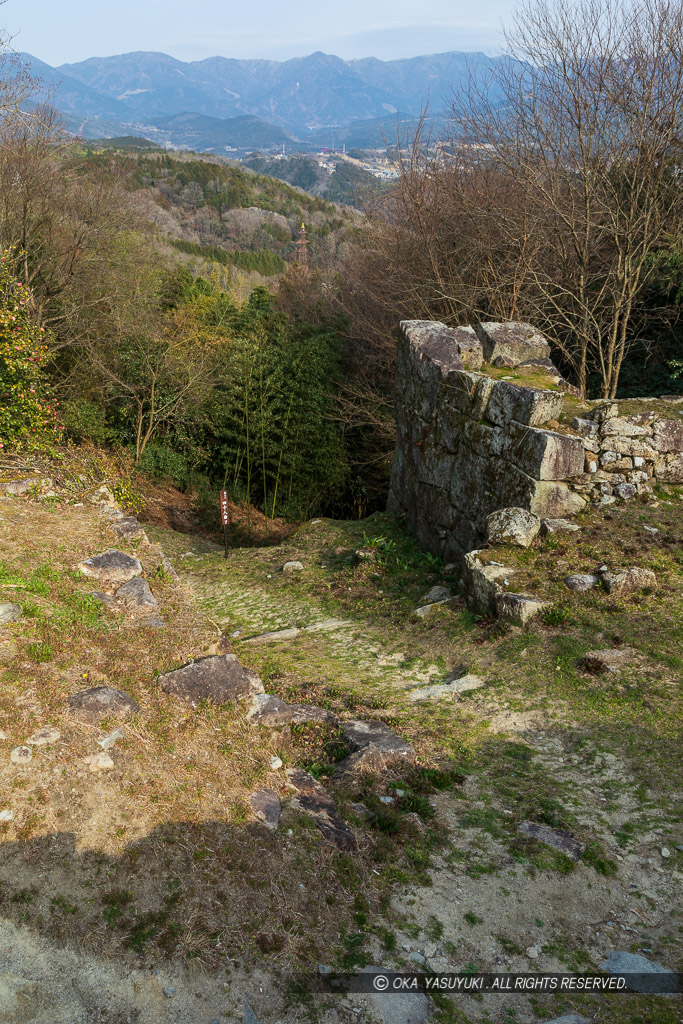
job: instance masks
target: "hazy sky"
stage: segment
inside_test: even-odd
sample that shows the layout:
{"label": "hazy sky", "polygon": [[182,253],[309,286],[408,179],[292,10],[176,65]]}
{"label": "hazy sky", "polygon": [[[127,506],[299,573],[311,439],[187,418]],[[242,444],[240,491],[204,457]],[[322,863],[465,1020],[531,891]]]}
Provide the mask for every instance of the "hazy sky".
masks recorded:
{"label": "hazy sky", "polygon": [[515,0],[348,0],[330,6],[323,0],[96,0],[9,0],[0,7],[0,24],[14,37],[13,48],[28,52],[52,65],[137,50],[163,51],[186,61],[215,55],[282,59],[321,50],[348,58],[373,55],[385,59],[451,50],[478,50],[495,51],[501,48],[500,25],[508,19]]}

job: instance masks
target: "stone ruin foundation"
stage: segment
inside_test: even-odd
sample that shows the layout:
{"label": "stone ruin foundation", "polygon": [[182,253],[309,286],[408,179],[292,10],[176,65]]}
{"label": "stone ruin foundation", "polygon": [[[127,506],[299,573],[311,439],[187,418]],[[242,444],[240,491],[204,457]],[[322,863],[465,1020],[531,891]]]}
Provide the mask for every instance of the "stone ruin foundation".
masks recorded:
{"label": "stone ruin foundation", "polygon": [[683,396],[605,401],[584,401],[551,362],[548,339],[526,323],[482,323],[473,327],[449,328],[437,321],[402,321],[397,355],[395,412],[397,431],[388,509],[402,515],[422,546],[445,559],[467,565],[487,538],[487,517],[504,508],[524,509],[542,518],[571,517],[591,502],[607,505],[651,491],[656,482],[683,483]]}

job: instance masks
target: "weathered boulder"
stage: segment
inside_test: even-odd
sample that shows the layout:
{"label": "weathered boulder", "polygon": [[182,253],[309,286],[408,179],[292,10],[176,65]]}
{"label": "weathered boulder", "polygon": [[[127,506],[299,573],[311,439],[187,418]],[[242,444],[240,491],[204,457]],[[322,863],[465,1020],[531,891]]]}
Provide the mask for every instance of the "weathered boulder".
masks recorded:
{"label": "weathered boulder", "polygon": [[453,595],[447,587],[439,585],[435,585],[420,599],[420,604],[428,604],[447,601],[451,599]]}
{"label": "weathered boulder", "polygon": [[591,589],[599,583],[599,577],[593,574],[572,574],[565,579],[566,586],[571,590],[577,592],[583,592]]}
{"label": "weathered boulder", "polygon": [[142,566],[138,559],[115,549],[111,549],[100,555],[93,556],[78,565],[78,568],[84,575],[110,583],[123,583],[142,573]]}
{"label": "weathered boulder", "polygon": [[282,572],[287,575],[292,574],[303,571],[304,567],[301,562],[296,560],[292,560],[285,563],[282,568]]}
{"label": "weathered boulder", "polygon": [[344,721],[341,726],[344,737],[354,752],[339,765],[339,771],[361,771],[382,772],[390,765],[397,762],[410,763],[414,762],[416,756],[414,748],[383,722],[374,720],[366,721]]}
{"label": "weathered boulder", "polygon": [[85,758],[84,763],[88,766],[90,773],[99,773],[103,771],[109,770],[114,767],[114,762],[111,756],[105,751],[103,751],[89,756]]}
{"label": "weathered boulder", "polygon": [[466,369],[475,371],[480,369],[484,360],[482,343],[475,331],[471,326],[466,326],[452,329],[452,336],[457,351],[461,358]]}
{"label": "weathered boulder", "polygon": [[652,570],[635,567],[631,567],[621,570],[609,570],[602,572],[601,577],[604,585],[608,593],[616,595],[630,593],[645,588],[652,588],[656,586],[656,576]]}
{"label": "weathered boulder", "polygon": [[594,650],[586,653],[583,662],[585,669],[592,674],[602,674],[606,672],[616,672],[627,668],[632,664],[638,653],[634,648],[625,647],[614,649]]}
{"label": "weathered boulder", "polygon": [[485,322],[477,325],[476,333],[482,343],[485,362],[495,365],[503,365],[516,366],[525,361],[550,358],[550,346],[546,338],[530,324],[521,322]]}
{"label": "weathered boulder", "polygon": [[480,556],[485,556],[486,552],[474,550],[466,555],[464,561],[464,577],[466,600],[469,608],[489,614],[496,614],[496,599],[501,590],[498,581],[513,576],[514,570],[497,564],[485,564],[480,560]]}
{"label": "weathered boulder", "polygon": [[509,423],[506,433],[510,440],[507,456],[514,465],[529,476],[537,480],[566,480],[583,474],[585,459],[585,448],[582,440],[554,431],[537,427],[519,426],[515,423]]}
{"label": "weathered boulder", "polygon": [[277,793],[270,789],[261,789],[249,795],[248,802],[255,817],[272,830],[276,829],[281,815],[281,803]]}
{"label": "weathered boulder", "polygon": [[150,607],[155,607],[159,604],[154,596],[147,581],[138,577],[134,577],[116,590],[116,598],[124,604],[127,608],[136,609]]}
{"label": "weathered boulder", "polygon": [[552,419],[558,419],[564,405],[564,393],[550,389],[532,388],[503,380],[495,380],[492,384],[485,415],[493,423],[504,428],[513,421],[519,424],[530,426],[540,426]]}
{"label": "weathered boulder", "polygon": [[267,728],[282,728],[290,724],[292,720],[292,709],[285,701],[278,697],[264,692],[255,694],[247,713],[247,718],[253,725],[261,725]]}
{"label": "weathered boulder", "polygon": [[541,525],[541,519],[533,513],[521,508],[504,508],[492,513],[487,519],[487,538],[490,544],[494,545],[499,544],[510,545],[528,548],[539,533]]}
{"label": "weathered boulder", "polygon": [[442,373],[447,373],[451,370],[464,368],[464,362],[459,350],[456,330],[448,327],[440,321],[402,321],[400,327],[403,335],[419,358],[425,365],[432,364]]}
{"label": "weathered boulder", "polygon": [[67,707],[69,711],[93,723],[97,722],[103,718],[112,716],[121,717],[137,713],[140,709],[138,704],[125,692],[109,686],[99,686],[80,691],[67,698]]}
{"label": "weathered boulder", "polygon": [[15,622],[20,619],[22,612],[21,606],[14,603],[0,603],[0,626]]}
{"label": "weathered boulder", "polygon": [[249,698],[264,692],[263,684],[255,672],[242,666],[234,654],[213,656],[193,661],[179,669],[160,675],[159,682],[162,690],[193,704],[205,699],[218,704],[222,704],[233,700]]}
{"label": "weathered boulder", "polygon": [[298,794],[292,805],[313,816],[316,826],[327,841],[341,849],[352,850],[356,848],[357,844],[354,833],[337,814],[336,803],[320,783],[302,769],[287,769],[286,773],[289,786]]}
{"label": "weathered boulder", "polygon": [[603,421],[600,428],[600,433],[602,437],[620,436],[625,437],[643,437],[652,435],[652,429],[635,421],[635,418],[625,418],[617,416]]}
{"label": "weathered boulder", "polygon": [[128,538],[132,538],[141,537],[144,533],[144,529],[135,517],[123,517],[114,524],[112,528],[119,537]]}
{"label": "weathered boulder", "polygon": [[636,496],[637,490],[636,486],[632,483],[624,482],[623,483],[619,483],[614,487],[613,492],[617,497],[623,500],[629,500]]}

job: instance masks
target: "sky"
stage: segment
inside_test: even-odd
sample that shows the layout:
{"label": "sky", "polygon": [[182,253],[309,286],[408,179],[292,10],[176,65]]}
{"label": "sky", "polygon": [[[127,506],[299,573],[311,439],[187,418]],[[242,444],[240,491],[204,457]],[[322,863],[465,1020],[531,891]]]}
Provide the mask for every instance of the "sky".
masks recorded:
{"label": "sky", "polygon": [[515,0],[348,0],[331,6],[323,0],[151,0],[60,0],[8,0],[0,6],[0,25],[13,37],[13,49],[26,52],[52,65],[75,62],[93,56],[105,56],[139,50],[161,51],[182,60],[197,60],[216,55],[241,58],[262,57],[280,60],[321,50],[347,58],[375,56],[385,60],[451,50],[499,52],[502,47],[501,24],[508,21]]}

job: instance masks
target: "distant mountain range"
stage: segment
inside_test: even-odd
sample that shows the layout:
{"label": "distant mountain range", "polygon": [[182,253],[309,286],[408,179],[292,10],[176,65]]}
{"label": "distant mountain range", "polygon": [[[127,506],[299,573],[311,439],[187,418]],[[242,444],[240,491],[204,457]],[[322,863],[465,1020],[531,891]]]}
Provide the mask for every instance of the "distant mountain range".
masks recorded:
{"label": "distant mountain range", "polygon": [[492,58],[480,53],[451,52],[391,61],[368,58],[347,61],[321,52],[283,62],[216,57],[186,63],[162,53],[136,52],[53,67],[28,54],[20,55],[27,68],[52,91],[53,101],[63,112],[71,129],[89,138],[140,133],[163,143],[219,152],[227,148],[271,148],[302,143],[304,149],[322,145],[380,145],[389,124],[394,135],[396,121],[413,122],[428,100],[433,111],[443,110],[452,91],[460,91],[471,75],[481,81],[503,57]]}

